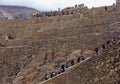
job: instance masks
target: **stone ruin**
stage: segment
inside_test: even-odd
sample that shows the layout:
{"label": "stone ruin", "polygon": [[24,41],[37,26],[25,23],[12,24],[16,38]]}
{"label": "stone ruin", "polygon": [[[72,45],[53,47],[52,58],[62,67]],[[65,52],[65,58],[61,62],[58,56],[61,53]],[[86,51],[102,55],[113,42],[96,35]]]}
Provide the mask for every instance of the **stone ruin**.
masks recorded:
{"label": "stone ruin", "polygon": [[54,16],[59,16],[68,15],[77,14],[78,12],[78,14],[83,12],[87,10],[88,10],[88,8],[83,6],[83,4],[82,4],[77,7],[67,7],[61,10],[60,9],[59,7],[58,11],[53,11],[40,13],[34,13],[33,12],[32,17],[37,17],[41,18],[42,17],[47,17],[45,16],[49,17]]}
{"label": "stone ruin", "polygon": [[[62,10],[69,13],[68,14],[68,15],[48,17],[34,18],[30,18],[23,20],[9,20],[2,22],[0,22],[0,44],[5,46],[0,47],[0,79],[0,83],[7,84],[28,84],[32,83],[35,84],[39,83],[44,80],[44,74],[47,72],[51,72],[60,67],[61,63],[64,63],[70,54],[80,49],[83,53],[84,50],[92,51],[93,52],[95,47],[100,45],[104,43],[108,39],[117,37],[120,33],[120,12],[118,8],[115,8],[118,10],[113,11],[113,7],[112,6],[108,6],[108,11],[104,11],[104,7],[92,8],[93,9],[84,8],[86,9],[76,8],[69,8]],[[90,63],[80,64],[81,66],[79,67],[81,67],[86,64],[87,68],[92,62],[90,61]],[[93,76],[96,80],[94,81],[98,81],[98,78]],[[84,10],[81,15],[79,12],[83,10]],[[88,53],[90,56],[94,54],[92,53]],[[98,62],[96,61],[95,62],[97,67]],[[95,58],[95,60],[98,60],[98,58]],[[89,73],[94,73],[92,72],[86,72]],[[101,56],[99,56],[103,58],[105,57]],[[80,69],[77,69],[77,73],[78,71]],[[99,62],[102,63],[102,60]],[[94,57],[93,59],[92,61],[94,61]],[[86,82],[88,81],[84,81],[82,82]],[[114,50],[113,53],[114,55]],[[86,68],[84,69],[87,70]],[[74,74],[74,69],[73,72]],[[81,73],[83,72],[78,72]],[[71,80],[71,75],[70,78]],[[71,83],[66,83],[69,84]]]}

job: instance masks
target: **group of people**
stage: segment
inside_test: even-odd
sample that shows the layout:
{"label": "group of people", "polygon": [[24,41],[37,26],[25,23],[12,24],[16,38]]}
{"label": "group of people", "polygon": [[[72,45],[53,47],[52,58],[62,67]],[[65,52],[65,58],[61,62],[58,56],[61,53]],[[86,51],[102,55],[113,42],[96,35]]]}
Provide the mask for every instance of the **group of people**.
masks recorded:
{"label": "group of people", "polygon": [[113,38],[109,40],[108,40],[99,47],[96,47],[95,50],[96,55],[98,55],[99,51],[102,51],[108,48],[109,47],[110,47],[115,44],[116,44],[116,43],[120,38],[120,37],[116,38]]}
{"label": "group of people", "polygon": [[[56,16],[69,15],[69,12],[67,11],[60,10],[60,9],[59,7],[58,11],[53,11],[49,12],[39,13],[35,16],[38,17],[45,17],[43,16],[47,17]],[[116,6],[114,2],[112,8],[113,6],[113,10],[117,9],[116,8]],[[108,7],[107,6],[104,7],[105,9],[106,12],[108,9]],[[78,5],[75,5],[75,9],[77,6]],[[71,14],[73,14],[72,11]],[[81,5],[82,5],[82,4],[81,3]]]}
{"label": "group of people", "polygon": [[[112,8],[114,11],[116,9],[116,5],[117,4],[113,3]],[[107,10],[108,12],[108,7],[107,6],[104,7],[106,12]]]}
{"label": "group of people", "polygon": [[[75,59],[71,59],[70,61],[66,62],[66,63],[61,65],[61,68],[56,70],[49,75],[51,76],[48,76],[47,72],[45,75],[45,80],[48,80],[50,78],[55,77],[55,76],[64,72],[65,72],[65,70],[71,66],[75,65]],[[76,63],[77,62],[78,63],[83,60],[85,60],[87,56],[85,55],[84,55],[77,57]]]}
{"label": "group of people", "polygon": [[[63,9],[62,11],[59,7],[58,10],[59,11],[52,11],[52,10],[49,12],[38,13],[34,16],[33,14],[34,17],[46,17],[57,16],[70,15],[75,13],[73,12],[68,10],[74,8],[72,7],[67,7],[69,8],[65,8],[65,10]],[[79,4],[81,5],[75,5],[75,8],[79,6],[79,7],[82,6],[84,7],[84,4]],[[66,9],[67,9],[67,10],[66,11]]]}
{"label": "group of people", "polygon": [[[71,66],[75,65],[75,60],[73,59],[69,61],[64,64],[62,64],[60,69],[58,69],[50,74],[50,76],[48,76],[47,72],[45,75],[45,80],[48,80],[50,78],[55,77],[55,76],[64,72],[65,72],[65,70]],[[102,49],[102,51],[108,48],[117,43],[118,40],[120,40],[120,36],[117,38],[113,38],[109,40],[108,40],[103,44],[99,47],[96,47],[95,50],[96,55],[98,55],[99,51],[101,51]],[[81,60],[85,60],[87,58],[86,55],[84,55],[77,57],[76,63],[77,62],[78,64]]]}
{"label": "group of people", "polygon": [[47,12],[38,14],[34,17],[48,17],[55,16],[59,16],[68,15],[70,13],[66,11],[67,12],[63,11],[50,11],[52,12]]}

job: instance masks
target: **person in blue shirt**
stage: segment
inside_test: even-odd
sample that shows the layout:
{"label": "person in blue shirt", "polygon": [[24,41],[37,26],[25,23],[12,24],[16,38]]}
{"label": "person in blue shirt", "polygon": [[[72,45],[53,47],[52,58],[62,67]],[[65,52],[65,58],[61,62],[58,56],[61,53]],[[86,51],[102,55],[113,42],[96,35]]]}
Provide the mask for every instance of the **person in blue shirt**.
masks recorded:
{"label": "person in blue shirt", "polygon": [[49,78],[46,72],[45,76],[45,80],[48,80]]}
{"label": "person in blue shirt", "polygon": [[69,68],[69,64],[70,63],[66,62],[66,68]]}

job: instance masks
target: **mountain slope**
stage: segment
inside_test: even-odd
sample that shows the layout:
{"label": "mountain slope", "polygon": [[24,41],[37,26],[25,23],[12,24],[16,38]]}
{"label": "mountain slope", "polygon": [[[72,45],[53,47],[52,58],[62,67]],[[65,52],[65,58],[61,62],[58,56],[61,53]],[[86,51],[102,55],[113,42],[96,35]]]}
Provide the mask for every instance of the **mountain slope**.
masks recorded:
{"label": "mountain slope", "polygon": [[0,6],[0,20],[4,20],[7,16],[8,19],[19,18],[25,18],[30,17],[31,13],[36,12],[40,12],[37,10],[32,8],[17,6],[2,6],[4,5]]}
{"label": "mountain slope", "polygon": [[8,17],[8,19],[13,19],[12,15],[6,11],[2,10],[1,8],[0,10],[4,17]]}

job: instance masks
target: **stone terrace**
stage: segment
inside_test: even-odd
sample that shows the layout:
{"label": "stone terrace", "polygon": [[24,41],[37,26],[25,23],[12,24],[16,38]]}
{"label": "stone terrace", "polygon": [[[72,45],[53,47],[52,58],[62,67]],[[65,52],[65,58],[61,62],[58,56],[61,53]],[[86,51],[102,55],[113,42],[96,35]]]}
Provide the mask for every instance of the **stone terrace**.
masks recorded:
{"label": "stone terrace", "polygon": [[[0,47],[0,57],[1,55],[0,63],[0,67],[4,67],[0,69],[0,72],[6,71],[4,73],[0,73],[1,81],[1,82],[5,81],[11,84],[12,80],[15,80],[15,77],[19,78],[20,77],[25,75],[24,72],[26,71],[34,72],[34,75],[31,76],[37,76],[39,79],[37,80],[41,81],[41,78],[43,76],[47,69],[53,70],[53,66],[55,69],[55,62],[56,60],[60,61],[64,61],[66,60],[65,58],[70,55],[73,51],[75,51],[79,49],[84,50],[84,49],[91,50],[93,51],[95,47],[100,45],[110,38],[116,37],[120,32],[120,13],[119,9],[113,11],[111,5],[106,12],[104,9],[104,7],[89,9],[84,12],[82,16],[81,14],[59,16],[51,17],[35,18],[31,18],[24,20],[10,20],[2,22],[0,22],[0,42],[3,46],[4,47]],[[7,34],[9,34],[15,39],[11,39],[7,40],[5,38]],[[14,70],[10,67],[16,65],[14,64],[19,64],[15,66],[20,69],[18,71]],[[43,63],[45,61],[40,59],[44,59],[45,55],[46,52],[48,57],[47,59],[47,63]],[[43,70],[44,73],[41,72],[41,74],[36,75],[37,71],[40,71],[38,70]],[[26,59],[28,55],[32,55],[32,59],[28,60]],[[30,77],[26,77],[32,73],[27,73],[28,74],[24,77],[27,79],[28,78]],[[26,83],[27,80],[20,84],[28,84],[30,83]],[[22,66],[24,65],[26,69],[25,70]],[[41,68],[45,67],[45,71]],[[25,65],[23,61],[23,60],[25,60]],[[13,73],[17,72],[17,74]],[[33,64],[36,63],[36,65]],[[54,60],[53,58],[54,55]],[[51,64],[53,65],[48,65]]]}

